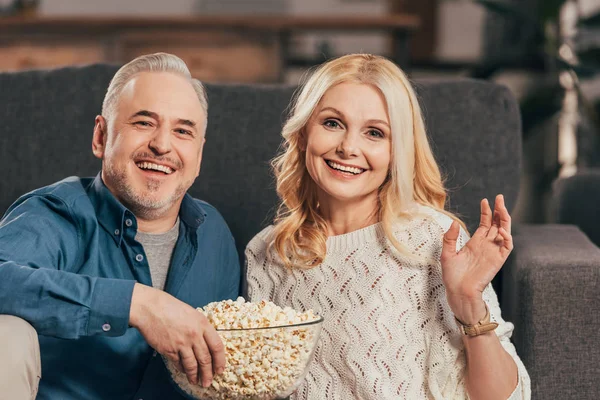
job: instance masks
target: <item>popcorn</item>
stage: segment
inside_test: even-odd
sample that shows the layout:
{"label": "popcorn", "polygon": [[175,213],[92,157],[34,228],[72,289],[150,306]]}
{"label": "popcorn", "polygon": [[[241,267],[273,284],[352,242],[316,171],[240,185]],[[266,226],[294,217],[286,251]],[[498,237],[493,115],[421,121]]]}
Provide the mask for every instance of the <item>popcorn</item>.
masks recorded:
{"label": "popcorn", "polygon": [[319,320],[312,310],[300,313],[289,307],[282,308],[273,303],[264,300],[257,303],[247,302],[240,296],[238,299],[211,303],[197,310],[205,315],[210,323],[217,329],[225,347],[226,359],[225,372],[214,376],[212,384],[207,388],[189,383],[185,374],[176,369],[172,363],[165,359],[168,368],[174,380],[184,391],[198,399],[233,400],[253,399],[262,400],[287,397],[297,387],[304,375],[320,332],[321,323],[295,327],[290,326]]}

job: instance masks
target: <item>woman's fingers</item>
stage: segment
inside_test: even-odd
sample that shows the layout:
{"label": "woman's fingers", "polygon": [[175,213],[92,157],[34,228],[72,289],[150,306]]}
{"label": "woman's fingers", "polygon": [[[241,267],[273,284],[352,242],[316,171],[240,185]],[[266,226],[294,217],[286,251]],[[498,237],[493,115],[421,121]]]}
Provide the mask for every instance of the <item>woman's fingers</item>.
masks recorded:
{"label": "woman's fingers", "polygon": [[480,201],[480,213],[481,211],[480,219],[480,223],[478,228],[473,235],[471,239],[472,240],[474,239],[479,240],[483,239],[487,236],[488,232],[492,225],[492,217],[493,219],[491,208],[487,199],[485,198]]}
{"label": "woman's fingers", "polygon": [[456,254],[457,241],[460,231],[460,226],[457,221],[453,221],[450,227],[443,237],[442,258],[447,258],[451,257]]}
{"label": "woman's fingers", "polygon": [[509,213],[506,207],[503,195],[499,194],[496,198],[496,204],[495,208],[498,212],[499,226],[505,229],[508,234],[512,233],[511,232],[511,218]]}
{"label": "woman's fingers", "polygon": [[513,250],[514,246],[512,237],[510,233],[506,231],[507,230],[502,227],[501,227],[498,232],[501,237],[502,237],[503,241],[503,248],[510,252]]}
{"label": "woman's fingers", "polygon": [[487,233],[487,238],[490,238],[494,240],[498,235],[499,228],[498,226],[494,224],[489,229]]}
{"label": "woman's fingers", "polygon": [[483,199],[480,204],[481,213],[480,222],[480,227],[485,227],[483,228],[489,229],[492,225],[492,212],[489,203],[487,199]]}

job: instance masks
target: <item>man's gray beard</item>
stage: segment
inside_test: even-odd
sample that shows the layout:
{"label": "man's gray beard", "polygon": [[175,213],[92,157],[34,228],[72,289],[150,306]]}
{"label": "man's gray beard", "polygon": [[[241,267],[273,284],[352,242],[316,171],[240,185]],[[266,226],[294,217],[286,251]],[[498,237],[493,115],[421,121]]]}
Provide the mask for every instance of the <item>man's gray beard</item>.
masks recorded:
{"label": "man's gray beard", "polygon": [[[175,192],[170,196],[166,198],[158,200],[154,200],[145,196],[136,193],[134,189],[127,180],[125,171],[118,171],[111,166],[105,163],[104,168],[106,174],[112,182],[118,195],[119,200],[137,217],[148,220],[159,218],[169,210],[169,208],[183,196],[191,185],[184,182],[176,188]],[[159,191],[161,183],[155,180],[148,180],[147,189],[150,193]]]}

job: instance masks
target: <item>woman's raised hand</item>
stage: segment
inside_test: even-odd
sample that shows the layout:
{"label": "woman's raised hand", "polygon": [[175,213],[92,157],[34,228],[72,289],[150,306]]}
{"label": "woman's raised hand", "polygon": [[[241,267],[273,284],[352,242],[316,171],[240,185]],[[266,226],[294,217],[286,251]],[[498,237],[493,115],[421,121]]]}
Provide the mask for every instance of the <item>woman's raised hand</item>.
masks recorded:
{"label": "woman's raised hand", "polygon": [[443,280],[449,305],[457,318],[467,324],[475,324],[484,317],[486,312],[482,297],[482,293],[503,265],[513,248],[513,243],[511,233],[511,218],[505,205],[503,195],[498,195],[495,200],[495,205],[493,214],[487,199],[481,200],[481,214],[480,225],[471,238],[459,252],[456,251],[456,244],[459,234],[460,226],[455,220],[444,236],[441,260]]}

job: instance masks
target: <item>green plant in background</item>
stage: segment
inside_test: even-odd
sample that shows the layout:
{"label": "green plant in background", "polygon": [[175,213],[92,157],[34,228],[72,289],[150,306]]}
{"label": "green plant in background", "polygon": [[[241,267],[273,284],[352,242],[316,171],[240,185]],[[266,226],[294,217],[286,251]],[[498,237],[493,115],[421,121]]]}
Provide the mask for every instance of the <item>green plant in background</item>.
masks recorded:
{"label": "green plant in background", "polygon": [[[486,8],[489,17],[486,22],[486,36],[488,45],[483,61],[471,71],[471,76],[482,79],[497,79],[504,72],[509,71],[526,78],[524,87],[514,88],[522,92],[518,94],[523,128],[523,161],[521,195],[515,211],[516,218],[522,222],[541,223],[552,221],[552,184],[562,174],[573,174],[577,168],[600,167],[600,89],[595,95],[584,88],[595,87],[600,88],[600,9],[596,8],[593,15],[581,16],[581,5],[571,0],[469,0]],[[570,24],[573,29],[566,29]]]}
{"label": "green plant in background", "polygon": [[544,83],[525,95],[521,102],[524,139],[540,124],[556,116],[562,109],[565,90],[560,81],[561,73],[566,72],[571,75],[574,87],[578,94],[580,107],[580,117],[586,120],[595,132],[596,137],[600,138],[600,98],[588,99],[583,93],[581,83],[586,80],[592,78],[600,73],[600,9],[595,14],[578,19],[577,33],[570,44],[561,34],[560,25],[561,9],[568,0],[540,0],[533,2],[513,2],[498,0],[473,0],[491,12],[511,22],[513,27],[522,28],[528,33],[526,47],[498,49],[493,56],[487,59],[473,71],[472,76],[477,78],[488,79],[497,72],[507,69],[518,69],[538,72],[545,75]]}
{"label": "green plant in background", "polygon": [[0,16],[6,16],[21,15],[25,16],[34,14],[39,4],[40,0],[0,0]]}

